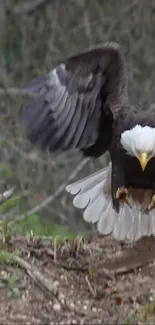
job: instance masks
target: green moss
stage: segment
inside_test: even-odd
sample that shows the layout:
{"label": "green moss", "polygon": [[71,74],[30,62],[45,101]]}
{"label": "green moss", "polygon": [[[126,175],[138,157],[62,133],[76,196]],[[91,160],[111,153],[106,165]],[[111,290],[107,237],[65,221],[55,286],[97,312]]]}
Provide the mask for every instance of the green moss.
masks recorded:
{"label": "green moss", "polygon": [[151,324],[149,323],[155,324],[155,302],[150,303],[146,304],[143,307],[139,308],[137,312],[136,313],[137,319],[143,324]]}

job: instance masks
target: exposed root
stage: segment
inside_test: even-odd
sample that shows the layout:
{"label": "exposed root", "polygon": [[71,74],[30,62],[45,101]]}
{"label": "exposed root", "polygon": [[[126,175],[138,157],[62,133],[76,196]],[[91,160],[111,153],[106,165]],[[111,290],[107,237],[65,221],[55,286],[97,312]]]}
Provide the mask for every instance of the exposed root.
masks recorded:
{"label": "exposed root", "polygon": [[67,309],[81,316],[86,316],[86,314],[84,311],[78,310],[76,307],[72,308],[69,304],[64,298],[62,300],[62,295],[60,291],[55,285],[53,281],[50,279],[46,277],[35,267],[30,264],[26,261],[20,257],[16,256],[13,257],[13,258],[16,263],[27,272],[27,273],[34,281],[40,288],[44,293],[48,294],[52,294],[58,301],[64,309],[68,308]]}

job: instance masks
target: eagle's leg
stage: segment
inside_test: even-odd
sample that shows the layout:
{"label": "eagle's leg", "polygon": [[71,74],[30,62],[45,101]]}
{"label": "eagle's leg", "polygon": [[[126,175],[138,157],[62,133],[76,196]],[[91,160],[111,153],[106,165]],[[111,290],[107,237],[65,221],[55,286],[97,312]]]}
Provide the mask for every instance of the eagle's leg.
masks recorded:
{"label": "eagle's leg", "polygon": [[123,202],[127,202],[125,203],[129,204],[128,195],[128,190],[126,186],[124,170],[124,160],[122,156],[122,155],[115,151],[114,153],[114,151],[112,152],[111,153],[112,167],[111,186],[112,194],[113,206],[116,211],[119,212],[120,203]]}
{"label": "eagle's leg", "polygon": [[126,187],[122,186],[123,187],[119,187],[116,192],[116,199],[118,199],[118,200],[126,203],[130,206],[131,205],[129,201],[128,190]]}
{"label": "eagle's leg", "polygon": [[149,211],[155,208],[155,195],[154,193],[151,199],[151,201],[148,206],[147,209]]}

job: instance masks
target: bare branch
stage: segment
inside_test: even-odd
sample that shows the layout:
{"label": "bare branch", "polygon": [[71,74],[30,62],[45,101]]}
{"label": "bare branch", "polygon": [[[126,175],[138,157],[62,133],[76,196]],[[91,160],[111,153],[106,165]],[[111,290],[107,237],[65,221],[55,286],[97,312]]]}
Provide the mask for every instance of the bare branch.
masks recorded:
{"label": "bare branch", "polygon": [[5,191],[6,192],[1,193],[0,196],[0,205],[2,205],[2,204],[13,196],[15,189],[15,187],[14,187],[10,189]]}
{"label": "bare branch", "polygon": [[9,225],[13,225],[14,224],[18,221],[20,221],[32,215],[33,214],[40,212],[40,211],[55,200],[64,190],[64,189],[68,183],[72,181],[82,169],[88,162],[90,159],[91,158],[86,158],[82,160],[82,161],[77,167],[71,174],[67,181],[68,182],[65,182],[59,186],[55,193],[46,198],[42,203],[29,210],[28,212],[20,216],[16,216],[18,217],[14,220],[9,222]]}
{"label": "bare branch", "polygon": [[6,95],[15,96],[20,95],[24,96],[33,97],[35,96],[34,92],[29,91],[31,90],[26,90],[21,88],[17,88],[11,87],[13,88],[0,88],[0,95],[3,95],[8,96]]}
{"label": "bare branch", "polygon": [[17,15],[26,14],[32,13],[35,10],[39,7],[45,4],[48,0],[35,0],[31,1],[27,2],[29,3],[25,2],[24,4],[20,5],[16,5],[13,9],[13,13]]}

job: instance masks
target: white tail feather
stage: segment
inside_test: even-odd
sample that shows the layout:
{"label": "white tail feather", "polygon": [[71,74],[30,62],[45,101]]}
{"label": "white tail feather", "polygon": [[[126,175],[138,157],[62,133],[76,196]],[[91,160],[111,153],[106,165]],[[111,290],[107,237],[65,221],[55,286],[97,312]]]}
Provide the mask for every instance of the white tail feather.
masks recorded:
{"label": "white tail feather", "polygon": [[94,223],[99,220],[99,209],[96,210],[96,206],[99,206],[99,203],[102,208],[101,209],[101,213],[103,213],[103,209],[106,204],[106,200],[101,192],[98,195],[98,197],[94,196],[93,200],[91,201],[90,199],[90,202],[84,212],[83,217],[85,221]]}
{"label": "white tail feather", "polygon": [[74,195],[78,193],[78,192],[83,193],[92,188],[97,184],[105,180],[106,180],[107,174],[107,168],[105,168],[98,172],[94,173],[88,177],[83,178],[83,179],[72,184],[67,185],[66,187],[66,191]]}
{"label": "white tail feather", "polygon": [[113,208],[112,200],[111,195],[111,162],[107,167],[79,181],[69,185],[66,188],[67,192],[75,195],[73,202],[74,206],[85,210],[83,214],[83,217],[85,221],[93,223],[97,223],[97,228],[99,232],[106,235],[111,233],[114,238],[121,240],[127,239],[131,241],[135,241],[144,236],[150,236],[151,234],[155,234],[155,214],[154,209],[147,214],[143,212],[139,203],[135,201],[131,198],[131,208],[125,203],[121,205],[119,213],[116,212]]}
{"label": "white tail feather", "polygon": [[[103,188],[103,184],[101,183],[97,185],[96,185],[92,188],[87,191],[88,192],[83,192],[81,195],[81,191],[78,195],[76,195],[73,201],[74,206],[78,208],[85,208],[88,204],[89,202],[89,206],[93,204],[93,202],[97,200],[101,194],[103,192],[101,192]],[[102,196],[103,198],[103,195]]]}

